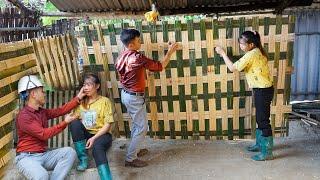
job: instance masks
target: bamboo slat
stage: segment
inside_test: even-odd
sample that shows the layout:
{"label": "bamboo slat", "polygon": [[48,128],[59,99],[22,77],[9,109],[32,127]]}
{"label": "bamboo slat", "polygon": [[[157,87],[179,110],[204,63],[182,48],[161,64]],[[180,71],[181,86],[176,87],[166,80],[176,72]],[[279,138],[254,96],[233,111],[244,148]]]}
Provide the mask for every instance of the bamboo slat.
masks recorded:
{"label": "bamboo slat", "polygon": [[63,69],[63,67],[58,55],[58,53],[56,43],[57,42],[55,37],[48,37],[47,40],[51,51],[52,57],[53,55],[53,60],[52,60],[55,65],[57,72],[57,76],[60,83],[61,88],[66,89],[69,87],[70,87],[70,82],[66,80],[68,76],[65,69]]}
{"label": "bamboo slat", "polygon": [[[69,52],[70,48],[70,47],[68,48],[66,37],[67,36],[59,36],[60,41],[62,44],[62,48],[64,49],[62,49],[65,60],[67,64],[67,67],[69,74],[70,81],[74,83],[75,85],[76,81],[75,74],[76,74],[73,67],[73,61],[76,61],[76,59],[71,59],[73,58],[71,53]],[[71,49],[72,51],[74,50],[72,49]]]}
{"label": "bamboo slat", "polygon": [[75,75],[75,81],[76,79],[75,83],[77,87],[78,86],[80,81],[81,81],[80,74],[77,61],[75,60],[79,57],[76,56],[76,51],[74,45],[74,39],[70,34],[66,34],[67,49],[70,51],[70,56],[72,61],[71,63],[74,75]]}

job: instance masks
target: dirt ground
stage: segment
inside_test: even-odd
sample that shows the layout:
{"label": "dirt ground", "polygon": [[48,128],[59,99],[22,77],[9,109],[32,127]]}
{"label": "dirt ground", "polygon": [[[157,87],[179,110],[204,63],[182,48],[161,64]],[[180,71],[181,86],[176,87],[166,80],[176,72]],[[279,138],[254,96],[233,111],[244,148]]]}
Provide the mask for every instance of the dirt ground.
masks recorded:
{"label": "dirt ground", "polygon": [[[252,140],[215,141],[217,140],[208,141],[202,140],[198,141],[188,140],[158,140],[147,138],[145,145],[151,152],[142,159],[149,161],[149,166],[142,168],[130,168],[124,167],[124,159],[128,140],[122,139],[117,139],[114,143],[108,155],[112,173],[114,179],[128,180],[173,179],[171,180],[188,179],[243,179],[247,180],[252,179],[286,179],[291,180],[295,179],[299,180],[304,179],[320,179],[320,137],[317,130],[303,126],[299,121],[290,122],[290,136],[283,138],[276,138],[275,141],[274,153],[275,159],[271,161],[255,162],[249,158],[256,153],[246,152],[245,147],[254,141]],[[83,173],[78,173],[72,170],[71,175],[68,179],[98,179],[96,168],[92,168]],[[14,178],[7,176],[6,179],[21,179],[16,176]],[[11,175],[13,175],[14,170],[11,170]],[[92,160],[91,164],[95,164]]]}

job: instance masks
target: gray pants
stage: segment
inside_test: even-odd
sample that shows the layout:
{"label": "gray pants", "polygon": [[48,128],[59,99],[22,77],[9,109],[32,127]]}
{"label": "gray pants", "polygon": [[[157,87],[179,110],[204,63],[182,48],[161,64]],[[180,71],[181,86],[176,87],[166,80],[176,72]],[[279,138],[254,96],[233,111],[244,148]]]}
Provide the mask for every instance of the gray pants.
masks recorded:
{"label": "gray pants", "polygon": [[[54,149],[56,150],[49,151],[42,153],[38,153],[32,154],[22,153],[15,158],[15,162],[17,166],[19,171],[28,179],[35,180],[62,180],[65,178],[72,167],[74,162],[76,158],[76,153],[73,148],[69,147],[63,147],[65,148]],[[53,170],[50,178],[47,170]]]}
{"label": "gray pants", "polygon": [[127,111],[132,119],[131,132],[131,140],[126,156],[126,161],[131,162],[136,159],[137,159],[137,152],[144,139],[147,132],[148,126],[147,115],[145,101],[144,97],[142,96],[131,95],[123,91],[121,93],[121,97],[122,103],[126,106],[127,110]]}

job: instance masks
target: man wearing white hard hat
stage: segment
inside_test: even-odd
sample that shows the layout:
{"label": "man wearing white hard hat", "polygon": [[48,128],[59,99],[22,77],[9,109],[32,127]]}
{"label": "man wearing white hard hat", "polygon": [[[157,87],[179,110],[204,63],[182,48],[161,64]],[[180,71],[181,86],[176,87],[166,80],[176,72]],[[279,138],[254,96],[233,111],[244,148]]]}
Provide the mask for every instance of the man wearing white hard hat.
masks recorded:
{"label": "man wearing white hard hat", "polygon": [[[48,139],[56,135],[65,129],[69,123],[78,118],[69,114],[68,114],[63,121],[56,125],[48,128],[48,120],[67,114],[73,109],[78,106],[80,101],[85,95],[81,89],[77,96],[71,100],[71,101],[60,107],[55,109],[44,109],[43,106],[46,102],[45,93],[41,81],[34,75],[30,75],[20,78],[18,85],[18,91],[20,98],[26,102],[24,107],[19,112],[16,119],[16,123],[18,138],[18,143],[17,145],[15,162],[20,172],[28,179],[49,179],[60,180],[64,179],[72,167],[73,164],[76,157],[76,152],[70,147],[65,147],[47,151],[47,143]],[[47,170],[53,170],[50,178]]]}

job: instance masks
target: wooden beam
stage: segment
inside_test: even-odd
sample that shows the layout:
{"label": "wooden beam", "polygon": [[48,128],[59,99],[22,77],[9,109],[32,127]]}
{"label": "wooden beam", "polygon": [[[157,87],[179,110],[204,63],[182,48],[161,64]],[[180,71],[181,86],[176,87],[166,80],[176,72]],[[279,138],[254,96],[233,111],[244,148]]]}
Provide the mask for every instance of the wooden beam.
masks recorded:
{"label": "wooden beam", "polygon": [[8,28],[0,28],[0,32],[4,32],[19,31],[34,31],[39,30],[42,28],[40,27],[10,27]]}
{"label": "wooden beam", "polygon": [[289,6],[293,1],[294,0],[286,0],[282,1],[282,2],[279,6],[275,8],[275,13],[278,14],[282,14],[283,10]]}
{"label": "wooden beam", "polygon": [[80,13],[64,12],[43,12],[42,11],[41,16],[58,17],[97,17],[101,17],[109,19],[140,19],[144,18],[144,12],[133,13],[129,12],[84,12]]}

